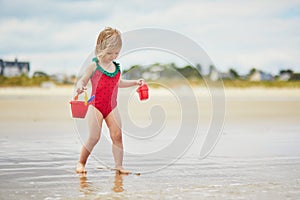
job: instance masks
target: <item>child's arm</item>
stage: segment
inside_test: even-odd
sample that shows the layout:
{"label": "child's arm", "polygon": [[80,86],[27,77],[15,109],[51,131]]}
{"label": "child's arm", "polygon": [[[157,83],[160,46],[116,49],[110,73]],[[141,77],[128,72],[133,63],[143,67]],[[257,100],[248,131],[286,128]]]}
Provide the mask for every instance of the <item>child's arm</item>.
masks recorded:
{"label": "child's arm", "polygon": [[119,82],[118,87],[123,88],[130,87],[134,86],[141,85],[145,82],[144,81],[143,79],[133,80],[128,80],[120,79]]}
{"label": "child's arm", "polygon": [[96,67],[95,63],[94,63],[90,65],[89,65],[86,70],[82,77],[80,79],[77,83],[76,88],[76,92],[79,94],[83,93],[83,91],[87,89],[86,86]]}

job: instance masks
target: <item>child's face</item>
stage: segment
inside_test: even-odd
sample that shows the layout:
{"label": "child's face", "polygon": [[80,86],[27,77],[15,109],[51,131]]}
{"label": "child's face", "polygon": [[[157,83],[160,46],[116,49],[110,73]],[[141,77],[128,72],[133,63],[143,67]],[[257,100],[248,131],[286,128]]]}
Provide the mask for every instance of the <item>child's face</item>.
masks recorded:
{"label": "child's face", "polygon": [[103,60],[107,62],[111,62],[117,58],[121,49],[122,48],[117,48],[113,49],[109,49],[105,55],[103,56]]}

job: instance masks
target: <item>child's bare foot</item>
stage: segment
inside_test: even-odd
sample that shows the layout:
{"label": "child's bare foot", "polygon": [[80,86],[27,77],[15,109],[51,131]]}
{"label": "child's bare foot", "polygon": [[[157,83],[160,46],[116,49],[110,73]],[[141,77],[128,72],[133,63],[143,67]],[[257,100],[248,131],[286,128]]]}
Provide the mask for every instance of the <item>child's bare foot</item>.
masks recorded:
{"label": "child's bare foot", "polygon": [[124,169],[122,168],[124,167],[116,167],[116,171],[117,173],[127,175],[133,173]]}
{"label": "child's bare foot", "polygon": [[85,167],[82,163],[78,162],[76,168],[76,173],[86,173],[87,171],[86,172]]}

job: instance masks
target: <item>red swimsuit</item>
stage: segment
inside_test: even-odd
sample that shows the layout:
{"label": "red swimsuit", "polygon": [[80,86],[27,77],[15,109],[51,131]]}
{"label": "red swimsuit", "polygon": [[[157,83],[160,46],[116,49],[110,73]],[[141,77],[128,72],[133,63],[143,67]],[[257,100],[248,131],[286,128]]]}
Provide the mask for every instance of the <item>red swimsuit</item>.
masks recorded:
{"label": "red swimsuit", "polygon": [[101,112],[104,118],[106,118],[113,109],[117,106],[117,102],[118,84],[120,76],[120,68],[118,63],[114,62],[115,68],[116,68],[115,72],[111,73],[106,71],[98,64],[98,60],[97,58],[93,58],[93,60],[96,64],[96,68],[92,76],[91,77],[92,91],[92,95],[95,95],[95,100],[93,101],[93,105]]}

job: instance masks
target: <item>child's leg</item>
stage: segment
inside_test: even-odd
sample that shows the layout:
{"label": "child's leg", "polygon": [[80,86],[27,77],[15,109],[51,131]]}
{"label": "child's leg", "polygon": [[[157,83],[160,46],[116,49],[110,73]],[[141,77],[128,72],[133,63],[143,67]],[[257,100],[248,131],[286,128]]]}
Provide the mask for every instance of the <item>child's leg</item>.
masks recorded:
{"label": "child's leg", "polygon": [[122,136],[121,123],[121,119],[117,108],[115,108],[105,119],[105,120],[110,132],[110,136],[112,140],[112,151],[114,158],[115,164],[115,168],[120,170],[119,171],[122,173],[129,173],[129,172],[124,170],[122,166],[123,160],[123,149]]}
{"label": "child's leg", "polygon": [[84,173],[86,172],[85,167],[84,167],[89,156],[95,145],[96,145],[100,138],[101,129],[103,120],[103,116],[102,115],[97,109],[92,106],[90,106],[88,114],[89,135],[89,137],[85,144],[82,148],[81,150],[79,162],[78,162],[76,170],[77,173]]}

